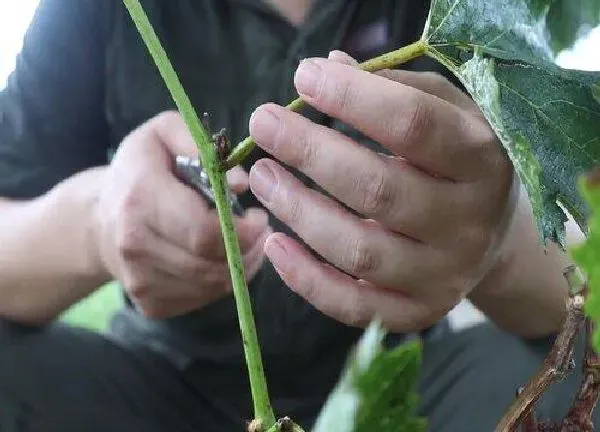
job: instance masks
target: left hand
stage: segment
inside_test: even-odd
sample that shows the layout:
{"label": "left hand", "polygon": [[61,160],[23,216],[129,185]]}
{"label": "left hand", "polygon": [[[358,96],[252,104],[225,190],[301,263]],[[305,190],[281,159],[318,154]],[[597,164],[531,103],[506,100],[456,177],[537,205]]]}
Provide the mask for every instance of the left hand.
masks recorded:
{"label": "left hand", "polygon": [[498,260],[514,208],[518,189],[512,167],[494,133],[474,103],[451,83],[436,74],[395,71],[371,74],[330,59],[315,58],[302,62],[295,76],[296,89],[306,102],[317,109],[353,127],[389,150],[394,156],[378,154],[362,146],[336,131],[317,124],[280,106],[268,104],[258,108],[250,120],[250,133],[259,146],[281,161],[303,172],[339,200],[365,217],[358,217],[330,198],[306,187],[275,161],[267,159],[256,162],[250,173],[250,187],[265,207],[286,224],[331,265],[319,261],[297,242],[281,233],[272,234],[266,241],[265,252],[286,284],[322,312],[348,325],[363,327],[377,316],[390,331],[405,332],[420,330],[434,324],[476,287]]}

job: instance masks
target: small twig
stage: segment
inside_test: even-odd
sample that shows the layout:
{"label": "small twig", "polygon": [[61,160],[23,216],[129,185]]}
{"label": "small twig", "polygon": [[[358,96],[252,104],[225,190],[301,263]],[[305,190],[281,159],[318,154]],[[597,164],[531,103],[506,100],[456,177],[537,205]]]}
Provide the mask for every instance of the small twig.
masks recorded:
{"label": "small twig", "polygon": [[[567,314],[560,331],[550,353],[539,371],[529,382],[513,403],[496,428],[496,432],[514,432],[521,423],[533,410],[535,403],[551,384],[562,379],[569,373],[573,366],[573,361],[572,357],[574,341],[585,320],[583,308],[584,304],[584,296],[580,294],[571,294],[567,302]],[[565,274],[568,281],[570,274]]]}
{"label": "small twig", "polygon": [[592,321],[588,318],[585,323],[586,337],[586,341],[585,356],[582,367],[582,382],[574,403],[563,423],[561,431],[564,432],[581,431],[586,432],[594,430],[592,415],[593,411],[597,404],[600,393],[600,357],[593,347],[592,338],[594,331],[594,326]]}
{"label": "small twig", "polygon": [[[395,67],[421,56],[426,53],[428,46],[426,41],[420,40],[396,50],[363,62],[358,66],[363,70],[369,72],[374,72]],[[234,148],[223,165],[223,170],[228,170],[242,162],[251,152],[256,144],[251,137],[247,137]],[[285,107],[290,110],[296,112],[300,111],[305,105],[304,100],[297,98]]]}

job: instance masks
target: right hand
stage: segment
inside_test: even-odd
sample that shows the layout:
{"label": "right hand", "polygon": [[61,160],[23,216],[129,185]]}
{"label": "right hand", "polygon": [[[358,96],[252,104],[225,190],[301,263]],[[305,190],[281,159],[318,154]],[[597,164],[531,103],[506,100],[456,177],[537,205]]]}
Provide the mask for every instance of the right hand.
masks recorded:
{"label": "right hand", "polygon": [[[112,277],[120,281],[137,309],[150,319],[163,319],[198,309],[228,294],[231,290],[230,276],[217,213],[211,209],[199,194],[176,178],[173,172],[173,161],[176,154],[197,157],[196,147],[180,115],[174,112],[164,112],[142,125],[125,138],[107,171],[94,214],[94,235],[101,261]],[[235,218],[235,227],[239,237],[247,280],[251,279],[261,267],[264,259],[263,248],[266,237],[271,233],[266,212],[259,209],[248,209],[244,218]],[[242,192],[248,188],[248,175],[239,167],[228,172],[228,182],[234,193]]]}

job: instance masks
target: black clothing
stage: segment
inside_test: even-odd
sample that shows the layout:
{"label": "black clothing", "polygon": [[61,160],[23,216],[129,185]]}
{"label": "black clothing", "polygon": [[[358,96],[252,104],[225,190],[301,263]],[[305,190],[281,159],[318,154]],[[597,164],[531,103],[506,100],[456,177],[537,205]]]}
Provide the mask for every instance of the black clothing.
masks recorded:
{"label": "black clothing", "polygon": [[[95,333],[58,324],[45,329],[32,329],[0,321],[0,432],[226,432],[243,431],[251,414],[251,405],[240,407],[233,397],[222,398],[205,386],[206,377],[218,369],[218,364],[205,371],[200,364],[181,371],[155,353],[142,347],[135,350],[127,349]],[[489,322],[456,332],[432,332],[424,339],[423,358],[419,383],[420,413],[428,418],[429,432],[491,432],[514,398],[515,390],[529,379],[541,364],[550,347],[548,341],[537,344],[525,342],[516,337],[500,331]],[[560,419],[566,413],[581,379],[580,366],[566,380],[552,386],[537,408],[540,419]],[[309,431],[320,408],[319,401],[280,396],[272,399],[276,414],[291,416]],[[577,365],[582,360],[583,340],[579,337],[575,353]],[[596,409],[595,424],[600,420]],[[318,385],[315,380],[307,384]]]}

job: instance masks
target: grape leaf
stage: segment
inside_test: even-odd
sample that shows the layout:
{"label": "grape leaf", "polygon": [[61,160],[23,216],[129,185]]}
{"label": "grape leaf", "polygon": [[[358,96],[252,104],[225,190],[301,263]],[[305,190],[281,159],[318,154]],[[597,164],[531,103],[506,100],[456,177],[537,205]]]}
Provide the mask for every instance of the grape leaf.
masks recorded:
{"label": "grape leaf", "polygon": [[392,350],[382,350],[382,343],[385,333],[378,322],[373,322],[367,329],[356,347],[351,354],[347,365],[340,380],[328,399],[316,422],[312,432],[369,432],[373,431],[384,432],[414,432],[425,431],[427,421],[414,415],[419,399],[414,391],[419,369],[421,348],[418,342],[405,343]]}
{"label": "grape leaf", "polygon": [[600,173],[596,172],[585,180],[580,181],[580,188],[583,196],[588,203],[591,209],[591,215],[588,224],[588,231],[586,239],[582,244],[574,248],[570,252],[573,260],[586,275],[587,279],[588,295],[586,299],[585,310],[586,314],[595,322],[595,331],[593,341],[596,351],[600,352]]}
{"label": "grape leaf", "polygon": [[484,53],[500,58],[536,63],[553,59],[558,52],[573,45],[576,39],[584,35],[595,26],[600,24],[600,2],[596,0],[498,0],[492,1],[470,0],[433,0],[423,38],[432,46],[441,48],[445,46],[460,47],[472,50],[478,48]]}
{"label": "grape leaf", "polygon": [[[600,21],[600,2],[596,0],[501,0],[490,2],[475,0],[434,0],[423,37],[429,43],[429,53],[445,65],[459,78],[480,108],[495,131],[511,159],[531,201],[542,239],[556,241],[564,247],[564,224],[566,217],[558,202],[568,209],[580,226],[585,229],[587,208],[578,191],[577,178],[600,161],[600,73],[585,72],[561,69],[553,61],[558,49],[570,43],[590,25]],[[558,10],[571,11],[563,17],[556,15]]]}
{"label": "grape leaf", "polygon": [[455,70],[455,72],[479,106],[505,147],[527,191],[543,237],[563,242],[565,215],[555,202],[560,201],[570,212],[581,227],[585,226],[587,207],[578,190],[577,178],[600,162],[600,105],[594,94],[596,86],[600,83],[600,73],[563,70],[553,65],[544,67],[486,57],[476,53],[473,58]]}

